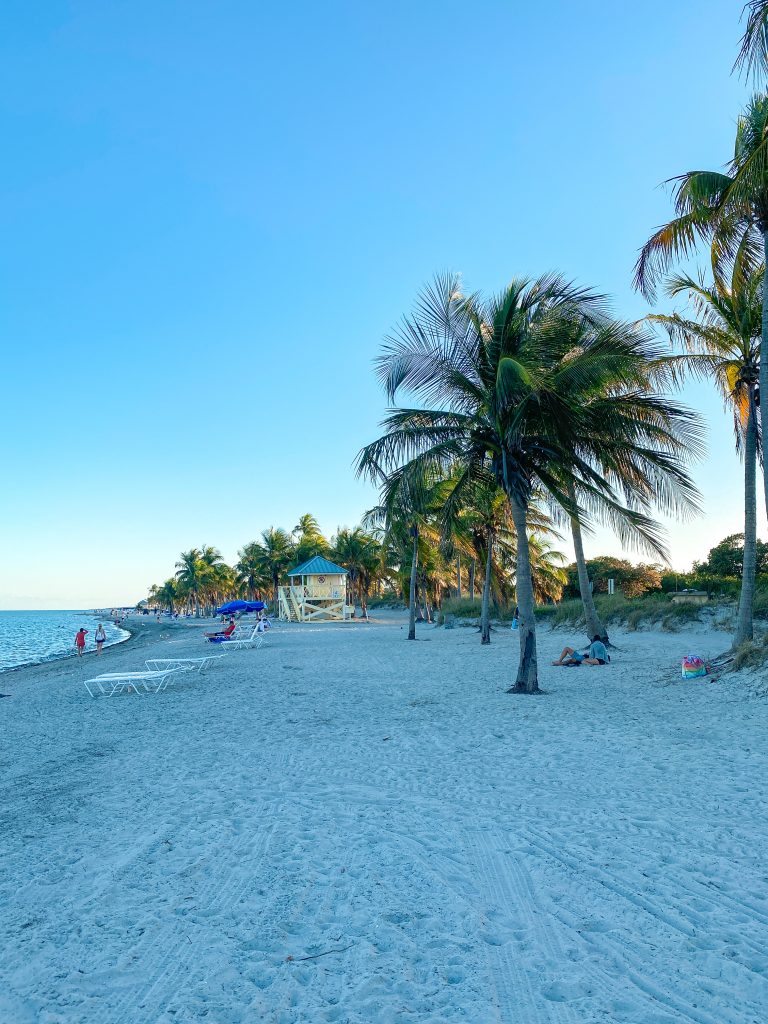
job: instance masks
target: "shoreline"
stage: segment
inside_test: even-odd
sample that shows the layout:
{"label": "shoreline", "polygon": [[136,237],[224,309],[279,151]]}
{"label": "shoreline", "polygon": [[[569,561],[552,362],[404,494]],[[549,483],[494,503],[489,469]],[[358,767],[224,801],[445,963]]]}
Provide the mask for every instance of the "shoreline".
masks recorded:
{"label": "shoreline", "polygon": [[158,625],[154,619],[149,622],[122,624],[119,628],[125,632],[126,636],[105,646],[101,655],[94,650],[88,650],[79,658],[75,652],[68,652],[43,660],[26,662],[0,670],[0,686],[7,686],[12,676],[15,681],[21,681],[19,674],[29,673],[29,677],[49,674],[59,668],[72,664],[82,665],[87,662],[90,666],[93,659],[109,657],[109,652],[141,650],[167,638],[168,633],[180,633],[185,629],[193,629],[197,626],[208,626],[211,620],[203,619],[194,620],[194,626],[190,620],[179,620],[163,621]]}

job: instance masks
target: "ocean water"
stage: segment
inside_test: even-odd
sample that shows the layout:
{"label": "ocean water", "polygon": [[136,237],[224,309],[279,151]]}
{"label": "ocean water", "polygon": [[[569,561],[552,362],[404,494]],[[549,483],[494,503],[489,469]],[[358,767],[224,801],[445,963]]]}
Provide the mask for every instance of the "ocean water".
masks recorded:
{"label": "ocean water", "polygon": [[103,623],[107,637],[106,646],[115,644],[126,638],[129,634],[112,623],[108,618],[97,618],[93,614],[73,611],[0,611],[0,672],[22,665],[45,662],[73,654],[75,634],[81,626],[88,630],[86,651],[95,650],[94,636],[99,620]]}

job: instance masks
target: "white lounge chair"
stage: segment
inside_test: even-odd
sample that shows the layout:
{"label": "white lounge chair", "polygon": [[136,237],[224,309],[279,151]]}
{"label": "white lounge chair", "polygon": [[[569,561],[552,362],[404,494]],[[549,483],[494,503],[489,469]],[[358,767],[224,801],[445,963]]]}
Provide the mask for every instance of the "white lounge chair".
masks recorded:
{"label": "white lounge chair", "polygon": [[88,680],[84,680],[84,685],[92,697],[96,696],[92,689],[90,684],[102,695],[111,696],[118,692],[129,690],[139,693],[140,684],[146,693],[152,692],[157,693],[166,688],[174,674],[188,670],[183,666],[179,665],[155,671],[107,673]]}
{"label": "white lounge chair", "polygon": [[219,645],[222,650],[227,649],[238,649],[256,647],[257,649],[264,645],[267,641],[265,632],[260,632],[257,625],[246,635],[237,636],[236,633],[228,639],[222,641]]}
{"label": "white lounge chair", "polygon": [[196,658],[191,657],[183,658],[155,659],[149,659],[145,661],[146,666],[148,671],[159,671],[166,668],[175,666],[182,667],[186,667],[193,671],[200,673],[213,666],[215,662],[226,657],[222,654]]}

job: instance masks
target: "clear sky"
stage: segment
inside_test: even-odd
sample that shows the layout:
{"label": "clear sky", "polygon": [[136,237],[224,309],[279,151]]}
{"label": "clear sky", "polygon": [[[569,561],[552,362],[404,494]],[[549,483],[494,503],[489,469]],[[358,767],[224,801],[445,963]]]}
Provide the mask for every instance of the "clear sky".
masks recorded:
{"label": "clear sky", "polygon": [[[178,551],[207,542],[230,558],[269,524],[293,527],[301,513],[312,511],[326,531],[355,523],[376,496],[351,470],[357,450],[376,435],[385,404],[370,370],[382,338],[435,270],[461,270],[468,288],[495,290],[511,277],[555,270],[614,295],[617,311],[629,319],[648,310],[630,286],[637,249],[671,208],[659,181],[690,168],[719,166],[728,159],[746,86],[730,74],[741,29],[733,0],[623,5],[596,0],[529,3],[443,0],[270,4],[241,0],[119,0],[82,2],[6,0],[0,19],[1,336],[4,344],[0,442],[3,465],[1,608],[70,607],[133,602],[172,573]],[[729,424],[710,389],[698,385],[686,394],[709,418],[711,454],[694,470],[705,497],[707,520],[669,528],[674,563],[681,570],[742,523],[742,475]],[[611,535],[599,532],[586,553],[623,553]]]}

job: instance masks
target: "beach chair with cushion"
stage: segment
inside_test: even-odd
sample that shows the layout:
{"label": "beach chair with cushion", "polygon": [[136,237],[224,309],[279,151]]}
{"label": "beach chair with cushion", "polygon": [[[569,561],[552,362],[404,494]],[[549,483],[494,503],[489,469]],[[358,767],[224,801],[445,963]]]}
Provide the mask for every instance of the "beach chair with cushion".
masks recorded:
{"label": "beach chair with cushion", "polygon": [[178,665],[154,671],[106,673],[88,680],[84,680],[84,684],[90,695],[94,697],[98,694],[109,696],[131,690],[136,693],[140,693],[139,686],[147,693],[158,693],[166,689],[173,676],[186,671],[187,667]]}
{"label": "beach chair with cushion", "polygon": [[238,636],[234,635],[220,644],[221,649],[232,649],[237,650],[247,648],[259,648],[268,642],[266,636],[265,632],[260,632],[258,626],[254,626],[252,630],[246,635]]}

